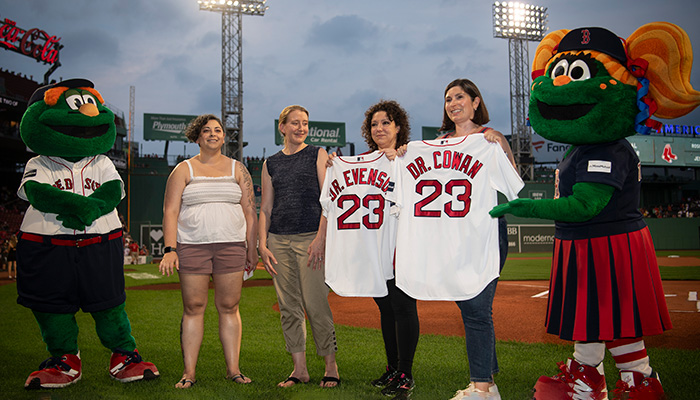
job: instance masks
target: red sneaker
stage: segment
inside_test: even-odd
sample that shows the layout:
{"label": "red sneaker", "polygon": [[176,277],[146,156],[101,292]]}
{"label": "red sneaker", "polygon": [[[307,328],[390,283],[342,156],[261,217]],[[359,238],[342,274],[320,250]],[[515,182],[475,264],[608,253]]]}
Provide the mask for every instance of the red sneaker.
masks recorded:
{"label": "red sneaker", "polygon": [[561,371],[558,375],[551,377],[543,376],[539,378],[535,386],[533,400],[540,400],[584,399],[589,400],[608,400],[607,391],[602,362],[596,367],[581,364],[571,358],[565,363],[561,362],[557,364]]}
{"label": "red sneaker", "polygon": [[654,400],[662,400],[666,398],[657,373],[652,371],[652,377],[645,377],[642,373],[635,371],[620,371],[620,379],[617,383],[614,392],[614,399]]}
{"label": "red sneaker", "polygon": [[81,379],[81,360],[79,355],[67,354],[60,357],[51,357],[43,362],[39,365],[39,370],[30,374],[25,383],[25,389],[31,390],[36,389],[62,388],[76,382]]}
{"label": "red sneaker", "polygon": [[110,373],[111,377],[123,383],[141,380],[149,380],[159,377],[159,371],[153,363],[143,361],[140,355],[136,349],[132,352],[118,349],[112,355],[110,361]]}

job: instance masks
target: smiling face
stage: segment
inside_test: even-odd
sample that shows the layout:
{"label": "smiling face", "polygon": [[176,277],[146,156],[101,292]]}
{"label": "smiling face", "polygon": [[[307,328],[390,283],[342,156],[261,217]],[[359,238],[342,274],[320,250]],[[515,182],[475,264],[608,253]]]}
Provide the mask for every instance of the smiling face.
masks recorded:
{"label": "smiling face", "polygon": [[539,134],[547,139],[562,143],[579,145],[584,144],[605,143],[635,134],[634,123],[636,115],[639,111],[636,104],[636,87],[622,82],[612,77],[603,64],[588,53],[580,52],[565,52],[551,62],[545,75],[539,77],[533,82],[530,98],[529,116],[532,127]]}
{"label": "smiling face", "polygon": [[446,115],[457,125],[473,120],[480,101],[479,97],[472,99],[464,90],[461,86],[454,86],[447,90],[444,104]]}
{"label": "smiling face", "polygon": [[70,158],[91,156],[107,152],[113,146],[116,137],[115,115],[103,105],[98,93],[94,89],[82,88],[71,88],[59,87],[60,83],[53,88],[46,90],[44,98],[31,104],[23,116],[20,126],[21,137],[25,144],[33,151],[42,155]]}
{"label": "smiling face", "polygon": [[298,146],[304,143],[309,131],[309,123],[308,116],[304,111],[298,110],[294,110],[289,113],[284,123],[279,123],[279,130],[285,139],[285,143],[292,145]]}
{"label": "smiling face", "polygon": [[371,123],[371,135],[372,139],[376,144],[379,150],[395,149],[397,140],[397,135],[400,129],[393,120],[390,120],[388,114],[384,111],[378,111],[372,116]]}
{"label": "smiling face", "polygon": [[220,150],[224,143],[225,135],[224,131],[220,123],[215,119],[210,119],[201,129],[198,139],[196,141],[200,148],[205,147],[215,150]]}

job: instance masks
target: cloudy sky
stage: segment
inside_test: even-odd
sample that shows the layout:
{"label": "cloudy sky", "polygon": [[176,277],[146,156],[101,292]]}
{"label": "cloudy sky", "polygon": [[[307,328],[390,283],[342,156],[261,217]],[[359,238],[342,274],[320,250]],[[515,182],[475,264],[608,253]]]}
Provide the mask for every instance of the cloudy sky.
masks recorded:
{"label": "cloudy sky", "polygon": [[[346,122],[347,140],[356,143],[358,153],[367,148],[359,132],[365,109],[380,99],[395,99],[410,113],[414,139],[420,138],[420,127],[441,125],[444,86],[455,78],[470,78],[480,87],[491,115],[491,126],[509,135],[510,125],[508,42],[493,36],[490,0],[351,0],[269,0],[266,16],[243,16],[243,137],[248,143],[243,156],[269,156],[281,148],[274,144],[274,120],[285,105],[302,104],[310,111],[310,120]],[[192,114],[221,113],[221,15],[200,10],[196,0],[0,0],[0,19],[9,18],[25,29],[38,28],[62,38],[61,65],[51,79],[90,78],[108,103],[128,116],[130,86],[135,86],[135,140],[141,142],[143,152],[163,154],[164,142],[143,142],[143,113]],[[626,38],[642,24],[654,21],[669,21],[685,28],[694,46],[700,50],[700,4],[695,0],[610,0],[568,1],[543,0],[528,3],[548,7],[549,30],[601,25]],[[31,76],[40,83],[48,67],[18,54],[0,49],[0,67]],[[197,154],[196,146],[171,143],[169,154]],[[673,123],[700,125],[700,109]],[[700,91],[700,60],[696,59],[691,84]],[[530,58],[537,44],[530,44]]]}

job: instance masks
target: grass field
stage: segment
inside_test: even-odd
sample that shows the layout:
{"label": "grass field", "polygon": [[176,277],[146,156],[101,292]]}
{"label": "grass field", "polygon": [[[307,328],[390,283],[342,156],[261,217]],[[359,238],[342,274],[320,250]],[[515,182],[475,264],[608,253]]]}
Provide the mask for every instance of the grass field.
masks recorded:
{"label": "grass field", "polygon": [[[101,346],[95,333],[90,315],[78,312],[83,375],[81,382],[60,390],[29,392],[23,389],[24,380],[47,355],[38,328],[29,310],[16,304],[16,285],[0,286],[0,303],[2,307],[0,322],[0,375],[4,381],[0,398],[15,399],[322,399],[387,399],[367,383],[381,374],[385,361],[380,331],[374,329],[337,326],[338,360],[343,385],[334,389],[322,389],[317,386],[323,371],[322,360],[310,351],[308,357],[312,383],[287,389],[276,388],[276,384],[291,372],[291,360],[285,351],[278,313],[273,309],[276,299],[273,286],[245,287],[240,307],[244,329],[241,356],[241,370],[255,381],[250,385],[236,385],[224,379],[225,368],[217,333],[217,317],[213,305],[212,290],[206,317],[205,337],[198,364],[198,384],[188,390],[177,390],[172,387],[180,377],[182,366],[179,342],[179,323],[182,308],[179,290],[127,290],[127,308],[140,351],[146,360],[156,363],[161,372],[161,378],[154,381],[123,384],[109,379],[107,369],[110,352]],[[413,400],[447,399],[467,384],[468,368],[463,338],[422,334],[415,357],[414,372],[416,383]],[[557,373],[555,363],[571,356],[572,346],[520,343],[499,341],[497,347],[501,372],[495,378],[504,400],[528,399],[534,383],[540,375]],[[680,350],[649,348],[652,365],[660,372],[669,398],[674,400],[697,399],[700,388],[698,369],[700,350]],[[510,255],[502,277],[507,280],[548,279],[550,253]],[[154,265],[142,265],[127,273],[127,286],[176,282],[177,277],[160,278]],[[662,268],[662,278],[667,279],[700,279],[700,267]],[[614,387],[616,377],[614,363],[608,355],[605,362],[609,387]],[[263,271],[257,271],[255,279],[269,279]],[[314,349],[313,342],[309,334],[308,349]],[[700,257],[699,251],[682,255]]]}

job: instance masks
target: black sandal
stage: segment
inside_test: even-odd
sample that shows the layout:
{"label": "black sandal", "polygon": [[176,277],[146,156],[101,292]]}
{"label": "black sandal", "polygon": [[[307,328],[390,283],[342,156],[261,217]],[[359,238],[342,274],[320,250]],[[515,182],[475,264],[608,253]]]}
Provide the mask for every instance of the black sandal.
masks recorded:
{"label": "black sandal", "polygon": [[[182,386],[177,389],[186,389],[190,388],[196,384],[194,383],[198,382],[195,380],[191,380],[187,378],[182,378],[181,381],[178,382],[178,384],[182,384],[183,386]],[[183,385],[189,384],[189,386],[185,386]]]}
{"label": "black sandal", "polygon": [[[246,377],[244,374],[240,373],[239,374],[231,377],[227,377],[228,380],[230,380],[235,383],[240,384],[247,384],[252,383],[252,379],[251,382],[247,382],[245,381]],[[237,381],[237,379],[239,379],[242,381]]]}
{"label": "black sandal", "polygon": [[[339,387],[341,383],[340,378],[333,377],[329,376],[324,376],[321,380],[321,387],[326,388],[332,388]],[[337,384],[333,386],[326,386],[326,382],[327,384],[329,382],[334,382]]]}

